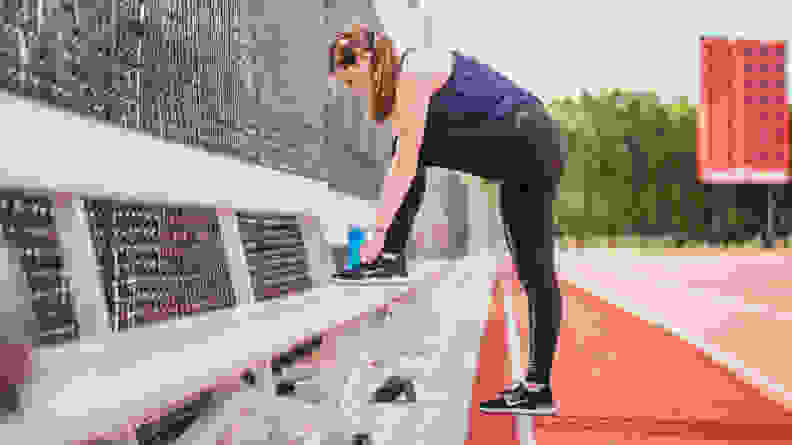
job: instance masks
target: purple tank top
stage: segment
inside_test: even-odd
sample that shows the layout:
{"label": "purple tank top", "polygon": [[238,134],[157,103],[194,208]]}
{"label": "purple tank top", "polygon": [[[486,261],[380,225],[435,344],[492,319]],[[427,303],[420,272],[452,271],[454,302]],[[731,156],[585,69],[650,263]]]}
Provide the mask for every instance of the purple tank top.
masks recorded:
{"label": "purple tank top", "polygon": [[427,128],[438,130],[442,127],[476,127],[483,120],[501,120],[518,104],[532,103],[541,104],[539,99],[487,65],[472,57],[466,56],[457,51],[452,51],[454,58],[454,67],[446,84],[431,97],[427,119]]}
{"label": "purple tank top", "polygon": [[518,105],[533,104],[545,108],[539,99],[490,67],[471,57],[465,56],[457,51],[452,51],[454,58],[454,67],[446,84],[432,95],[428,109],[425,132],[418,162],[419,167],[440,167],[464,172],[494,180],[502,180],[524,176],[526,162],[530,163],[531,151],[519,146],[514,138],[490,138],[494,128],[512,126],[506,118]]}
{"label": "purple tank top", "polygon": [[[432,166],[461,171],[495,180],[504,180],[512,178],[523,180],[531,157],[525,143],[513,139],[503,138],[489,139],[493,126],[510,125],[505,119],[518,105],[529,104],[544,108],[544,104],[536,97],[490,67],[472,58],[453,50],[454,66],[446,84],[431,96],[426,121],[426,127],[418,161],[419,169]],[[393,154],[397,149],[398,136],[393,139]],[[402,57],[400,68],[410,51],[408,49]],[[461,137],[454,136],[460,129],[465,136]]]}

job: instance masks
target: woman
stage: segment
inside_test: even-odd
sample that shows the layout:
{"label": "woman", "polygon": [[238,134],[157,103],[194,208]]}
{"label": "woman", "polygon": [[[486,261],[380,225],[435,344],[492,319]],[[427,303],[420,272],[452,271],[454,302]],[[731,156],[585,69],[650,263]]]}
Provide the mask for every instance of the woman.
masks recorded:
{"label": "woman", "polygon": [[[550,385],[550,376],[560,322],[560,293],[554,278],[552,206],[566,156],[565,140],[557,124],[551,119],[538,99],[486,65],[457,51],[418,50],[401,52],[386,35],[371,32],[364,26],[355,26],[352,31],[338,34],[330,49],[330,78],[369,98],[369,117],[381,125],[389,121],[395,135],[393,160],[384,184],[382,205],[377,214],[376,235],[361,248],[361,268],[341,274],[338,278],[363,279],[371,275],[405,274],[403,252],[424,192],[426,167],[433,166],[465,172],[500,183],[500,206],[513,265],[524,292],[517,303],[530,317],[530,358],[519,380],[495,399],[481,403],[480,411],[550,416],[556,412]],[[520,365],[518,342],[510,338],[513,362]]]}

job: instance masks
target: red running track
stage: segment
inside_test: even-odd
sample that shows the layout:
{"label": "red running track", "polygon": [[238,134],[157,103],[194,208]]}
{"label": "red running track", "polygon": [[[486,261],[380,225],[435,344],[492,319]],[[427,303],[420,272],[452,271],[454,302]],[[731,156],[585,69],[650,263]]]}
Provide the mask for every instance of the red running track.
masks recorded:
{"label": "red running track", "polygon": [[[537,417],[535,423],[537,445],[573,444],[608,445],[628,443],[707,445],[736,444],[792,444],[792,413],[784,411],[783,406],[762,396],[756,388],[745,383],[724,367],[715,363],[692,345],[666,331],[614,306],[568,282],[561,281],[568,319],[562,325],[552,383],[555,397],[560,402],[560,415],[556,417]],[[495,315],[491,314],[480,343],[478,372],[474,382],[467,445],[517,445],[514,416],[481,414],[478,410],[478,403],[493,397],[507,381],[504,363],[506,351],[503,313],[501,305]]]}

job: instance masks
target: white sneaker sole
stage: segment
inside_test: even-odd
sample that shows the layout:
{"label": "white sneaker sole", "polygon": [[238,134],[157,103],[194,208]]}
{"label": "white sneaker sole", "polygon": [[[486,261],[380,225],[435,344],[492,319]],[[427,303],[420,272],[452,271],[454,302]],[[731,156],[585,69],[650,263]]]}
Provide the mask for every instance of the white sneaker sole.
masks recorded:
{"label": "white sneaker sole", "polygon": [[337,284],[352,285],[359,285],[363,286],[368,285],[407,285],[411,282],[408,277],[389,277],[387,278],[369,278],[361,280],[334,278],[331,281]]}

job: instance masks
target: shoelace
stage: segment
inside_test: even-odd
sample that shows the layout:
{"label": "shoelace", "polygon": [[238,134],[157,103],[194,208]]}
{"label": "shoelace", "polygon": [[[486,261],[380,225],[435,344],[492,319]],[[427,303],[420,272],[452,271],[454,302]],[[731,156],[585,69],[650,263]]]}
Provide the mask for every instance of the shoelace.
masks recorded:
{"label": "shoelace", "polygon": [[498,392],[498,396],[503,396],[518,391],[521,386],[522,386],[522,382],[515,382],[517,383],[513,383],[509,386],[503,391]]}
{"label": "shoelace", "polygon": [[392,256],[390,253],[381,255],[373,261],[369,263],[365,263],[361,262],[361,269],[363,266],[374,267],[384,267],[386,263],[391,263],[396,262],[401,258],[397,256]]}
{"label": "shoelace", "polygon": [[513,394],[523,388],[528,391],[533,392],[538,391],[544,388],[544,385],[540,385],[530,382],[526,384],[526,383],[519,381],[514,383],[504,391],[499,392],[498,395],[502,397]]}

